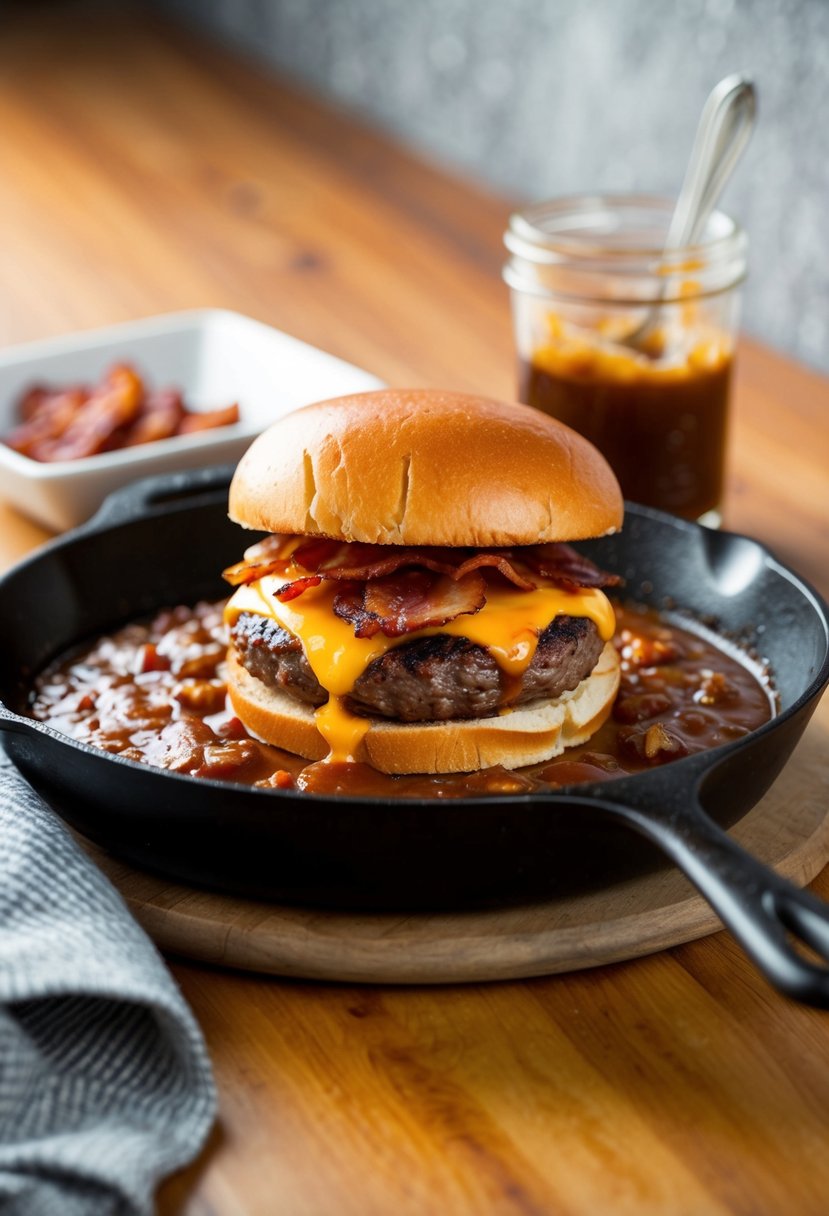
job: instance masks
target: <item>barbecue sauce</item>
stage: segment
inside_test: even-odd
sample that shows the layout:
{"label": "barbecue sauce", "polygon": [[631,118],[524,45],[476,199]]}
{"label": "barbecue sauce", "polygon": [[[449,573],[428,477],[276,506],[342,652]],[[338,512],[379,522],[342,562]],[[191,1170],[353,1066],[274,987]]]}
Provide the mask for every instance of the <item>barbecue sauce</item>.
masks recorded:
{"label": "barbecue sauce", "polygon": [[175,608],[158,614],[151,622],[132,624],[52,664],[36,681],[29,710],[33,717],[70,736],[117,755],[171,771],[263,788],[380,798],[411,797],[446,798],[516,794],[590,781],[603,781],[635,773],[744,736],[770,718],[773,705],[768,687],[734,654],[651,609],[627,605],[617,606],[616,646],[621,657],[621,686],[611,717],[588,742],[551,761],[522,770],[487,769],[473,774],[390,777],[359,763],[310,763],[296,756],[253,739],[227,707],[224,668],[226,642],[222,617],[224,603]]}
{"label": "barbecue sauce", "polygon": [[613,469],[627,499],[695,520],[717,509],[721,500],[726,442],[728,400],[732,366],[730,350],[722,340],[703,341],[668,359],[658,344],[646,354],[569,338],[566,334],[540,349],[519,367],[519,398],[583,434],[603,453]]}

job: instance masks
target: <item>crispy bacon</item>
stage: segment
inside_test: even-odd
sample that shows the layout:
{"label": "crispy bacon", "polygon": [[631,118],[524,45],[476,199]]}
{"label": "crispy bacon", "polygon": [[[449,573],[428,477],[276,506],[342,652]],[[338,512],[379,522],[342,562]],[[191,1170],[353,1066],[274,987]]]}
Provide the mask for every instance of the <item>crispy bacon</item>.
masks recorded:
{"label": "crispy bacon", "polygon": [[506,578],[521,590],[529,591],[536,589],[537,583],[520,572],[519,565],[509,550],[502,554],[487,552],[479,553],[469,558],[456,568],[453,578],[463,578],[466,574],[483,567],[494,567]]}
{"label": "crispy bacon", "polygon": [[412,570],[360,583],[348,582],[338,590],[333,607],[337,615],[355,625],[355,637],[368,638],[381,631],[388,637],[396,637],[427,628],[441,626],[461,615],[477,613],[484,605],[486,586],[481,573],[471,572],[460,579],[421,570]]}
{"label": "crispy bacon", "polygon": [[567,544],[557,543],[522,547],[518,550],[506,548],[476,552],[467,548],[405,547],[357,543],[349,544],[324,538],[309,541],[296,549],[292,557],[296,564],[325,578],[349,581],[375,580],[407,567],[415,567],[461,579],[467,574],[483,567],[494,568],[521,590],[533,590],[537,585],[532,576],[532,572],[569,586],[596,587],[615,585],[620,581],[617,576],[605,573]]}
{"label": "crispy bacon", "polygon": [[364,548],[373,548],[373,546],[352,545],[325,537],[307,539],[295,549],[293,556],[296,564],[316,573],[324,567],[346,564],[352,551]]}
{"label": "crispy bacon", "polygon": [[68,385],[62,388],[36,384],[26,391],[18,403],[19,425],[1,441],[25,456],[43,462],[81,459],[101,453],[169,438],[173,436],[238,422],[238,406],[208,411],[191,411],[184,402],[180,390],[173,388],[151,389],[135,369],[125,363],[112,367],[95,385]]}
{"label": "crispy bacon", "polygon": [[184,415],[178,427],[178,434],[189,434],[219,427],[230,426],[240,421],[240,412],[238,404],[235,403],[229,406],[207,411],[192,411]]}
{"label": "crispy bacon", "polygon": [[493,567],[522,590],[533,590],[537,584],[520,570],[510,550],[477,554],[467,548],[407,547],[357,543],[347,544],[322,538],[311,541],[294,550],[294,563],[329,579],[351,582],[378,580],[410,566],[448,576],[456,582],[483,566]]}
{"label": "crispy bacon", "polygon": [[263,558],[257,561],[244,560],[224,570],[222,577],[233,586],[246,585],[272,574],[285,572],[286,560],[282,558],[275,558],[267,559]]}
{"label": "crispy bacon", "polygon": [[285,584],[274,592],[276,598],[283,602],[288,602],[296,598],[310,588],[319,585],[322,581],[322,577],[317,575],[312,575],[305,578],[291,581]]}
{"label": "crispy bacon", "polygon": [[521,555],[534,572],[542,576],[553,580],[569,591],[581,588],[600,588],[619,585],[622,581],[620,576],[603,571],[587,558],[567,544],[561,543],[549,543],[528,547]]}
{"label": "crispy bacon", "polygon": [[357,581],[379,578],[408,566],[415,566],[441,573],[454,576],[458,562],[462,560],[467,550],[405,547],[363,543],[345,543],[322,539],[312,541],[297,548],[292,556],[296,564],[330,579]]}
{"label": "crispy bacon", "polygon": [[185,409],[181,391],[174,388],[151,391],[145,395],[143,412],[139,413],[126,430],[123,436],[123,446],[127,447],[168,438],[176,434],[179,430],[185,417]]}
{"label": "crispy bacon", "polygon": [[291,538],[280,534],[274,534],[248,548],[245,552],[243,560],[223,570],[223,578],[233,586],[246,585],[272,574],[284,573],[289,562]]}
{"label": "crispy bacon", "polygon": [[[274,536],[249,549],[243,561],[225,571],[223,576],[234,585],[246,584],[271,574],[286,573],[292,565],[300,576],[285,583],[275,594],[284,602],[295,598],[324,579],[344,584],[373,584],[407,570],[430,572],[456,583],[485,568],[495,570],[520,590],[531,591],[537,587],[536,575],[551,580],[570,591],[586,588],[614,586],[621,581],[618,576],[602,571],[591,561],[566,544],[556,543],[476,551],[469,548],[411,547],[342,542],[328,538],[309,538],[296,545],[296,537]],[[342,589],[340,604],[355,614],[353,589]],[[384,620],[390,619],[387,604],[379,616]],[[431,586],[444,586],[439,580],[431,579]],[[361,598],[359,611],[365,614],[366,606]]]}

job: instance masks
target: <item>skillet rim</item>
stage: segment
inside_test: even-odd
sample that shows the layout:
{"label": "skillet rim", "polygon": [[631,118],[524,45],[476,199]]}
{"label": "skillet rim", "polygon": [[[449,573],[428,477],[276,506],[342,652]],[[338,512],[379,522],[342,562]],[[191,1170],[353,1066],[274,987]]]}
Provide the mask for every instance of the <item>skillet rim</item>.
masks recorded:
{"label": "skillet rim", "polygon": [[[232,796],[242,794],[286,803],[333,802],[347,807],[357,805],[378,809],[394,807],[405,801],[407,808],[449,808],[455,802],[467,808],[477,805],[527,806],[540,801],[565,801],[574,795],[611,797],[618,788],[620,796],[650,780],[666,780],[665,772],[683,774],[697,786],[725,760],[773,733],[786,721],[798,715],[810,701],[819,699],[829,680],[829,604],[810,582],[778,558],[762,541],[745,533],[718,528],[717,536],[752,544],[761,551],[765,565],[787,580],[809,603],[824,631],[824,657],[811,681],[792,703],[743,737],[676,760],[667,765],[603,782],[580,783],[517,794],[484,794],[446,798],[404,797],[397,798],[261,788],[179,773],[127,759],[68,736],[38,720],[14,712],[0,697],[0,732],[40,734],[91,757],[135,771],[186,784],[189,789],[192,782]],[[125,491],[109,496],[98,514],[83,525],[49,541],[9,568],[0,578],[0,597],[10,579],[63,549],[106,532],[112,532],[154,514],[167,514],[210,505],[227,492],[214,485],[200,492],[196,482],[192,496],[172,498],[167,504],[126,517],[109,518],[107,504],[119,498]],[[625,502],[625,517],[644,518],[689,533],[716,531],[705,526],[641,504]],[[150,477],[125,489],[129,492],[159,480]],[[694,614],[680,606],[677,611],[695,620]]]}

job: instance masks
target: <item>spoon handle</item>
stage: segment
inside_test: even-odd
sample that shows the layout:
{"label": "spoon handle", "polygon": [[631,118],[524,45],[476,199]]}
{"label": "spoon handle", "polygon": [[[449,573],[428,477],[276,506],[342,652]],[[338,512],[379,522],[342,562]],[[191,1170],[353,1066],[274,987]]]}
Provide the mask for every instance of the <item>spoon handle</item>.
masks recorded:
{"label": "spoon handle", "polygon": [[665,244],[666,251],[690,246],[699,236],[750,136],[756,112],[756,91],[750,79],[738,73],[722,79],[712,90],[702,111],[684,181],[672,218]]}

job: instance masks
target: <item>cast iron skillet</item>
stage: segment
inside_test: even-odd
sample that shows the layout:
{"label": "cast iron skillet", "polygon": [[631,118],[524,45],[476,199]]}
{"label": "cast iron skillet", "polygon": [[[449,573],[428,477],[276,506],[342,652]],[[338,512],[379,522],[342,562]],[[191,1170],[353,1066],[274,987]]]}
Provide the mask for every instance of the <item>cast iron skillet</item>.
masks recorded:
{"label": "cast iron skillet", "polygon": [[524,899],[606,884],[661,863],[665,853],[688,875],[771,982],[795,999],[829,1007],[829,969],[806,957],[799,944],[829,962],[829,907],[779,877],[743,852],[722,830],[745,814],[769,787],[791,754],[829,677],[829,620],[826,606],[813,590],[752,539],[708,530],[641,507],[629,505],[622,534],[582,546],[595,560],[625,576],[628,596],[662,607],[670,600],[753,643],[774,669],[782,710],[773,721],[732,744],[612,783],[533,795],[394,801],[264,791],[181,776],[106,755],[20,715],[33,672],[71,645],[165,605],[220,597],[227,591],[218,574],[252,539],[226,519],[227,468],[141,481],[112,496],[90,523],[39,551],[0,581],[0,725],[15,763],[66,820],[113,853],[169,877],[246,895],[330,906],[420,908]]}

